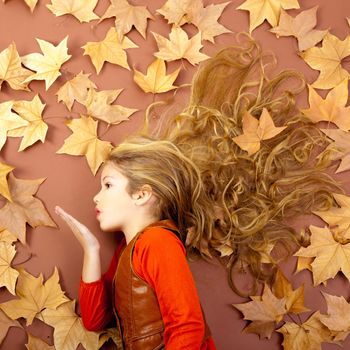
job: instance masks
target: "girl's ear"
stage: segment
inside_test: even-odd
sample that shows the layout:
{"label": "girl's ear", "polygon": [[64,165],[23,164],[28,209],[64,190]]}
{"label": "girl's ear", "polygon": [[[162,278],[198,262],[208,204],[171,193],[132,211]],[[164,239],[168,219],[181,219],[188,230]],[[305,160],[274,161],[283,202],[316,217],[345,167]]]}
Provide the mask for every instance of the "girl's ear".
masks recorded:
{"label": "girl's ear", "polygon": [[147,185],[143,185],[141,189],[132,194],[132,197],[135,201],[135,205],[143,205],[147,203],[152,197],[153,196],[153,192],[151,186]]}

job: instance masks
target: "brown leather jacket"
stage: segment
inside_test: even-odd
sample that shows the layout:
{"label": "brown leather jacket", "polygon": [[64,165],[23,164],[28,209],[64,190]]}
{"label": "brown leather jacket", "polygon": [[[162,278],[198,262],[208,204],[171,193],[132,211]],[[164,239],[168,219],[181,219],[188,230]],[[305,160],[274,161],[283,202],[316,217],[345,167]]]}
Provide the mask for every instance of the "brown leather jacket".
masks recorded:
{"label": "brown leather jacket", "polygon": [[[118,329],[123,343],[122,348],[126,350],[153,350],[165,348],[163,339],[164,325],[156,295],[152,287],[139,277],[135,273],[132,266],[132,254],[136,240],[143,231],[140,231],[129,243],[124,249],[120,257],[113,282],[113,290],[114,300],[113,307],[117,322]],[[163,220],[149,226],[159,226],[167,229],[178,235],[177,229],[171,220]],[[211,334],[209,328],[205,321],[205,332],[203,344]]]}

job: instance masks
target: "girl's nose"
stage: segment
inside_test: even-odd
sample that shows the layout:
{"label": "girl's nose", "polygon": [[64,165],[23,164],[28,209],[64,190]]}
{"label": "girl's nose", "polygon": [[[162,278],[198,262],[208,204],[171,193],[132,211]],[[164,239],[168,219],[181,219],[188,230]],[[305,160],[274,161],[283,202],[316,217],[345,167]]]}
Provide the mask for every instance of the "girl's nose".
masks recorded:
{"label": "girl's nose", "polygon": [[97,204],[99,200],[98,199],[98,194],[96,194],[93,199],[94,203]]}

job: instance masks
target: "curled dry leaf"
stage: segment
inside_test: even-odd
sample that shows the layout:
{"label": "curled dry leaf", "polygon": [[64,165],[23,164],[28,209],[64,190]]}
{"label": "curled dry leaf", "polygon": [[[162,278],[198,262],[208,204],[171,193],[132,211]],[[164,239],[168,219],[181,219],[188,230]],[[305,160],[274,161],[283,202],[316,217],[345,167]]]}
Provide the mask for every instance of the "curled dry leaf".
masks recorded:
{"label": "curled dry leaf", "polygon": [[192,65],[194,65],[208,58],[208,56],[198,51],[202,48],[200,33],[198,33],[189,40],[187,33],[180,27],[173,27],[169,35],[169,40],[159,34],[152,32],[156,40],[158,47],[159,51],[153,54],[157,57],[166,61],[172,61],[184,58],[188,60]]}
{"label": "curled dry leaf", "polygon": [[180,68],[179,68],[170,74],[166,76],[166,66],[164,61],[158,58],[148,66],[147,70],[147,74],[145,75],[135,69],[134,70],[134,80],[138,85],[144,92],[159,93],[166,92],[176,88],[173,84],[179,74]]}
{"label": "curled dry leaf", "polygon": [[98,122],[89,117],[81,116],[82,117],[65,121],[65,123],[72,131],[74,133],[65,140],[64,144],[56,153],[60,154],[81,155],[85,156],[92,172],[95,175],[99,167],[106,159],[112,147],[110,142],[100,140],[97,136],[97,126]]}
{"label": "curled dry leaf", "polygon": [[94,66],[96,70],[97,74],[99,74],[103,66],[104,62],[109,62],[130,70],[127,60],[127,55],[124,49],[133,48],[137,48],[138,46],[128,38],[117,33],[115,28],[111,27],[108,31],[105,37],[102,41],[98,42],[88,42],[82,47],[84,50],[84,55],[89,55]]}
{"label": "curled dry leaf", "polygon": [[298,9],[300,8],[298,0],[247,0],[236,9],[238,9],[249,11],[250,19],[249,29],[250,33],[257,27],[264,22],[265,18],[269,23],[273,27],[277,26],[280,15],[281,9]]}
{"label": "curled dry leaf", "polygon": [[84,0],[83,2],[80,0],[51,0],[51,4],[46,5],[51,12],[57,16],[61,16],[66,14],[70,14],[77,18],[81,22],[89,22],[92,20],[99,18],[93,11],[97,4],[98,0]]}
{"label": "curled dry leaf", "polygon": [[69,60],[71,56],[68,53],[67,42],[68,36],[67,36],[56,46],[55,46],[49,42],[40,39],[36,39],[40,47],[43,54],[37,53],[32,53],[22,57],[22,63],[27,67],[32,70],[36,72],[24,80],[24,83],[29,82],[33,80],[45,80],[46,91],[50,87],[57,78],[61,75],[60,70],[62,64]]}
{"label": "curled dry leaf", "polygon": [[111,4],[110,5],[100,20],[101,21],[107,18],[115,17],[115,26],[116,30],[119,34],[123,36],[131,30],[133,25],[139,33],[146,39],[146,34],[147,22],[148,18],[155,19],[148,10],[146,6],[134,6],[130,4],[127,0],[110,0]]}

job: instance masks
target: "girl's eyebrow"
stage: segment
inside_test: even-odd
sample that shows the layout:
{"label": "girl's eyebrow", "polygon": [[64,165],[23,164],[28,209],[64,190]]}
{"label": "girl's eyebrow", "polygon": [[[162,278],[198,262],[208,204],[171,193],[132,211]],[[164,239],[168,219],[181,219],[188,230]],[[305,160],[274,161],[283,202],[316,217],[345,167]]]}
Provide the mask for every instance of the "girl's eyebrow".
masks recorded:
{"label": "girl's eyebrow", "polygon": [[112,178],[114,177],[111,176],[105,176],[105,178],[104,176],[102,180],[104,180],[104,179],[109,177]]}

